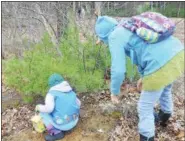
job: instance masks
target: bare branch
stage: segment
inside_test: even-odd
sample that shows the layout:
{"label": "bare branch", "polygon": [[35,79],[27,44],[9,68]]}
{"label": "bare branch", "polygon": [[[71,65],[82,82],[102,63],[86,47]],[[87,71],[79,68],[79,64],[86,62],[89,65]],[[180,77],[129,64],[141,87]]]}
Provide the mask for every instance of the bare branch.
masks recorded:
{"label": "bare branch", "polygon": [[54,17],[54,15],[50,15],[43,13],[39,13],[36,11],[35,10],[23,7],[18,7],[21,9],[27,10],[35,13],[36,14],[43,16]]}
{"label": "bare branch", "polygon": [[[47,19],[41,14],[40,14],[43,21],[45,27],[47,31],[50,36],[55,48],[56,48],[59,55],[62,56],[62,54],[58,47],[58,42],[54,32],[50,25],[48,23]],[[38,13],[41,13],[41,10],[39,5],[37,3],[35,6],[36,10],[37,8]]]}

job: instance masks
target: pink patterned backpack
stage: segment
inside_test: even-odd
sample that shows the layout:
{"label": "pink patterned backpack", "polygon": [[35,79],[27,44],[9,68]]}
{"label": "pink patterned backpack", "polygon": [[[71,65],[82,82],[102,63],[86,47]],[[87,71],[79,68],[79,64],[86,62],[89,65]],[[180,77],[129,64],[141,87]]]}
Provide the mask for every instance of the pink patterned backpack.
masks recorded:
{"label": "pink patterned backpack", "polygon": [[119,26],[122,26],[137,34],[138,36],[144,40],[149,43],[155,43],[164,40],[173,34],[175,29],[175,24],[173,21],[166,17],[161,14],[153,12],[145,12],[140,15],[134,16],[128,20],[126,20],[120,23]]}

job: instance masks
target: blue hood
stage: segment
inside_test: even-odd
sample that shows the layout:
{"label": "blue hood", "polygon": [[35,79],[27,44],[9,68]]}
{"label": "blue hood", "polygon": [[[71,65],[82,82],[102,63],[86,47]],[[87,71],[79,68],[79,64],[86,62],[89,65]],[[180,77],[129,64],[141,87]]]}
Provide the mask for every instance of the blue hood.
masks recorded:
{"label": "blue hood", "polygon": [[113,31],[115,26],[117,26],[118,22],[117,23],[116,19],[106,16],[99,16],[96,22],[95,27],[95,31],[99,38],[101,40],[105,43],[107,44],[108,42],[108,38],[109,34]]}
{"label": "blue hood", "polygon": [[48,84],[50,88],[58,84],[59,84],[64,81],[64,78],[59,74],[55,73],[51,75],[48,80]]}

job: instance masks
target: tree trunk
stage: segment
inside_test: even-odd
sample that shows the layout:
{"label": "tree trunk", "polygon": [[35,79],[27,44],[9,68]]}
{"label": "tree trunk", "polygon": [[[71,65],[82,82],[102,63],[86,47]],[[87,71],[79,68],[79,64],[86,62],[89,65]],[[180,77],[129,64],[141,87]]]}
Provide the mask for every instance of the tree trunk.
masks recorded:
{"label": "tree trunk", "polygon": [[40,14],[43,21],[43,25],[44,24],[46,30],[51,38],[53,44],[57,51],[60,56],[62,56],[62,54],[60,50],[59,49],[58,44],[58,40],[57,39],[54,31],[50,24],[49,24],[47,19],[45,17],[41,11],[41,9],[39,5],[37,4],[36,3],[35,7],[37,11],[39,14],[39,16]]}
{"label": "tree trunk", "polygon": [[166,2],[164,2],[163,10],[165,10],[166,6]]}
{"label": "tree trunk", "polygon": [[74,15],[76,12],[76,4],[74,0],[73,2],[73,9]]}
{"label": "tree trunk", "polygon": [[101,8],[102,2],[95,2],[95,12],[97,16],[100,16],[101,14]]}
{"label": "tree trunk", "polygon": [[60,7],[58,2],[54,3],[56,4],[56,9],[54,10],[56,10],[57,24],[57,30],[56,35],[58,42],[59,42],[61,35],[61,30],[62,24],[60,10],[59,11]]}
{"label": "tree trunk", "polygon": [[150,2],[151,11],[153,11],[153,2]]}
{"label": "tree trunk", "polygon": [[109,0],[107,6],[108,4],[108,11],[109,13],[110,4]]}
{"label": "tree trunk", "polygon": [[67,28],[68,22],[68,15],[67,11],[68,5],[67,6],[66,2],[56,2],[56,7],[57,23],[57,38],[58,42],[59,42],[64,33],[66,28]]}
{"label": "tree trunk", "polygon": [[179,2],[178,13],[177,12],[177,16],[178,18],[180,13],[181,7],[181,2]]}

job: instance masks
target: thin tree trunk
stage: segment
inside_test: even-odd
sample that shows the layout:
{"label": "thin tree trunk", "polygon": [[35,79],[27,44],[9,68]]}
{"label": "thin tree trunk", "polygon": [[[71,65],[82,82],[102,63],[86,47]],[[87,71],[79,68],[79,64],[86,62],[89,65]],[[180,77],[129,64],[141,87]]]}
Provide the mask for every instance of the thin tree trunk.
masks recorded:
{"label": "thin tree trunk", "polygon": [[46,30],[51,38],[53,44],[57,51],[60,57],[61,55],[62,57],[62,54],[58,46],[58,41],[56,37],[55,32],[53,30],[45,17],[42,13],[39,5],[37,4],[36,3],[35,7],[39,14],[40,14],[44,24]]}
{"label": "thin tree trunk", "polygon": [[76,4],[74,0],[73,3],[73,11],[75,15],[76,9]]}
{"label": "thin tree trunk", "polygon": [[180,13],[181,7],[181,2],[179,2],[178,13],[177,12],[177,16],[178,18]]}
{"label": "thin tree trunk", "polygon": [[61,35],[61,29],[62,25],[61,24],[61,15],[59,9],[60,9],[59,4],[60,3],[55,2],[57,3],[55,3],[57,8],[56,8],[57,22],[57,28],[56,37],[58,41],[59,42]]}
{"label": "thin tree trunk", "polygon": [[109,13],[110,4],[109,0],[107,6],[108,4],[108,11]]}
{"label": "thin tree trunk", "polygon": [[165,10],[166,6],[166,2],[164,2],[163,10]]}
{"label": "thin tree trunk", "polygon": [[153,2],[150,2],[151,11],[153,11]]}
{"label": "thin tree trunk", "polygon": [[84,70],[86,73],[86,68],[85,55],[85,48],[83,48],[83,56],[82,60],[83,58],[83,64]]}
{"label": "thin tree trunk", "polygon": [[95,2],[95,12],[97,16],[100,16],[101,14],[101,8],[102,2]]}

